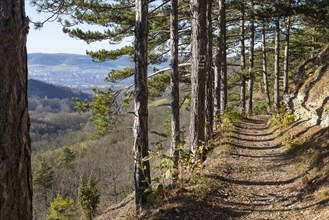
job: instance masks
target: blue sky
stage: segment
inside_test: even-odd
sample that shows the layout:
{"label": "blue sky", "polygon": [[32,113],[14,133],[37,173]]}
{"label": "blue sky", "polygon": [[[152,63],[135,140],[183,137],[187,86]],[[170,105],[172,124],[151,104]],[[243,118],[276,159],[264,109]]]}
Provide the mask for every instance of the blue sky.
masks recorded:
{"label": "blue sky", "polygon": [[[53,22],[51,23],[46,23],[41,30],[35,30],[32,23],[30,26],[30,32],[29,30],[27,45],[28,53],[35,53],[39,52],[44,53],[66,53],[81,54],[85,54],[86,50],[93,50],[93,51],[101,49],[115,49],[121,47],[124,43],[118,46],[116,45],[111,45],[107,42],[99,42],[88,44],[80,40],[71,38],[66,34],[62,33],[62,26],[57,22]],[[30,6],[30,0],[25,0],[26,9],[26,13],[32,21],[41,21],[45,19],[49,15],[37,13],[35,9]]]}

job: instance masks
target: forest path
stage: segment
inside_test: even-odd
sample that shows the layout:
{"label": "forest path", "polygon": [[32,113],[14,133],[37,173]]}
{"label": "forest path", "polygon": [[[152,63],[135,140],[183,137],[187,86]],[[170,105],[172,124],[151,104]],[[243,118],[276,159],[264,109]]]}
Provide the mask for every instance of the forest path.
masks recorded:
{"label": "forest path", "polygon": [[[164,220],[298,220],[329,220],[329,169],[327,165],[329,161],[329,128],[324,129],[314,126],[308,126],[306,121],[298,121],[285,128],[268,128],[267,123],[269,116],[257,116],[249,119],[243,119],[227,131],[224,137],[220,136],[215,137],[212,144],[214,148],[208,153],[202,169],[198,169],[192,174],[188,172],[184,174],[186,182],[171,190],[165,189],[165,197],[155,203],[153,208],[141,219]],[[137,219],[131,215],[127,215],[135,210],[133,201],[119,212],[113,212],[111,217],[99,218],[103,220],[113,219]],[[297,139],[301,141],[302,145],[296,144]]]}
{"label": "forest path", "polygon": [[[243,119],[224,137],[219,137],[215,144],[222,143],[210,152],[205,163],[205,169],[201,169],[199,174],[192,178],[188,186],[173,193],[163,205],[145,219],[157,219],[208,220],[263,220],[267,219],[274,220],[329,220],[329,211],[323,206],[329,199],[319,200],[305,189],[306,183],[312,183],[313,179],[308,179],[308,174],[311,166],[309,161],[297,158],[289,152],[287,141],[291,135],[303,134],[310,129],[301,122],[297,122],[285,129],[276,129],[267,127],[268,116],[259,116],[248,119]],[[321,209],[321,213],[317,212]]]}
{"label": "forest path", "polygon": [[269,129],[266,124],[268,118],[265,116],[259,116],[256,118],[242,120],[229,135],[227,144],[231,146],[230,154],[225,157],[226,171],[223,175],[217,175],[215,178],[225,183],[224,195],[228,195],[219,202],[224,209],[233,211],[237,214],[236,216],[228,214],[224,219],[248,219],[252,220],[257,219],[309,219],[308,215],[306,210],[317,204],[306,204],[300,202],[300,191],[296,190],[296,182],[301,179],[308,170],[307,166],[302,166],[298,163],[294,163],[290,160],[286,159],[282,150],[281,133]]}

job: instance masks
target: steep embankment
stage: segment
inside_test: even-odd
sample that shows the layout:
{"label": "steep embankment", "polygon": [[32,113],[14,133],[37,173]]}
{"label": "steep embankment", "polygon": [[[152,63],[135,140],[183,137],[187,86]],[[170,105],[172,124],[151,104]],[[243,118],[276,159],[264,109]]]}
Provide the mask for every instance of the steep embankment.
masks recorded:
{"label": "steep embankment", "polygon": [[311,64],[306,67],[305,65],[301,65],[300,72],[308,72],[308,78],[304,84],[290,97],[288,102],[290,107],[293,109],[298,119],[303,119],[308,120],[310,126],[315,125],[320,125],[323,127],[329,126],[329,60],[329,44],[316,58],[311,60]]}

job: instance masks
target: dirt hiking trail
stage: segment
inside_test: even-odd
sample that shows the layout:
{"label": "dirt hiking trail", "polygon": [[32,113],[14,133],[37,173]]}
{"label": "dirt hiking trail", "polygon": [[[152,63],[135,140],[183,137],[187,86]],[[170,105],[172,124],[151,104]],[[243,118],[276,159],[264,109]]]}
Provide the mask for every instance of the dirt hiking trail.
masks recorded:
{"label": "dirt hiking trail", "polygon": [[272,131],[266,126],[267,117],[259,117],[255,119],[244,120],[237,126],[230,136],[231,141],[232,151],[226,160],[228,167],[228,171],[226,175],[218,176],[217,179],[227,183],[228,188],[227,197],[223,199],[222,205],[241,214],[240,219],[310,219],[309,210],[320,204],[311,201],[308,203],[302,202],[302,196],[299,190],[296,190],[296,181],[304,176],[308,171],[308,167],[302,167],[284,158],[282,151],[282,145],[279,141],[281,133]]}
{"label": "dirt hiking trail", "polygon": [[[256,220],[325,220],[329,219],[329,200],[328,185],[324,188],[328,189],[322,195],[314,196],[315,189],[312,185],[314,181],[309,173],[311,169],[310,162],[303,158],[298,160],[287,153],[287,146],[283,142],[291,135],[300,137],[310,130],[303,122],[297,122],[288,129],[284,130],[267,127],[268,116],[258,116],[250,119],[244,119],[229,132],[220,146],[213,149],[205,163],[206,169],[198,178],[182,191],[177,191],[175,195],[168,199],[167,204],[150,215],[147,219],[174,219],[219,220],[223,219]],[[328,173],[323,181],[328,182]]]}
{"label": "dirt hiking trail", "polygon": [[[329,220],[329,128],[321,128],[317,126],[308,126],[306,121],[299,121],[285,128],[268,128],[267,123],[269,116],[258,116],[250,119],[243,119],[226,133],[225,137],[218,137],[214,139],[214,148],[208,155],[204,164],[205,168],[200,170],[199,174],[193,174],[189,182],[182,187],[177,189],[169,190],[165,198],[141,219],[172,220],[176,219],[187,220],[320,220]],[[134,205],[132,201],[122,209],[105,215],[98,220],[109,219],[136,219],[134,212]]]}

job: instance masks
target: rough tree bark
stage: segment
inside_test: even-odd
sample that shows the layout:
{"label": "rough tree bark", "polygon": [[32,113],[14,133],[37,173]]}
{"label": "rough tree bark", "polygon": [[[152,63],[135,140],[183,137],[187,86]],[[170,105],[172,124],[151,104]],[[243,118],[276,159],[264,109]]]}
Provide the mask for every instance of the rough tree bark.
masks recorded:
{"label": "rough tree bark", "polygon": [[225,0],[220,0],[219,3],[219,23],[220,31],[219,35],[220,51],[220,64],[221,62],[220,69],[220,112],[222,113],[226,110],[227,104],[227,70],[226,49],[226,5]]}
{"label": "rough tree bark", "polygon": [[267,110],[270,111],[271,107],[270,95],[269,90],[268,81],[267,66],[267,62],[266,45],[266,25],[265,21],[263,21],[262,28],[262,67],[264,86],[265,98],[267,106]]}
{"label": "rough tree bark", "polygon": [[[246,64],[245,47],[245,36],[244,17],[244,7],[243,2],[241,8],[240,22],[239,27],[240,25],[240,69],[243,70],[246,68]],[[241,84],[240,93],[240,113],[245,113],[246,99],[245,80],[246,82],[245,75],[242,74],[240,78],[240,86]]]}
{"label": "rough tree bark", "polygon": [[221,96],[221,40],[220,35],[219,33],[217,37],[216,54],[215,60],[214,77],[214,112],[215,114],[219,114],[220,112],[221,106],[220,108]]}
{"label": "rough tree bark", "polygon": [[134,152],[134,169],[135,191],[136,210],[139,215],[146,205],[148,194],[144,190],[149,187],[150,181],[150,168],[149,161],[143,161],[142,159],[148,156],[148,105],[147,107],[148,99],[147,76],[147,49],[148,27],[148,0],[135,0],[136,13],[135,34],[135,73],[134,77],[135,83],[135,108],[134,133],[134,144],[133,148]]}
{"label": "rough tree bark", "polygon": [[172,138],[171,145],[171,155],[173,158],[176,167],[178,165],[179,155],[179,151],[175,149],[177,148],[180,141],[180,127],[179,96],[179,83],[178,60],[178,0],[171,0],[171,14],[170,21],[171,25],[170,28],[171,34],[170,32],[171,46],[171,64],[170,62],[171,70],[171,134]]}
{"label": "rough tree bark", "polygon": [[207,71],[206,88],[206,138],[205,138],[208,142],[213,136],[214,113],[213,91],[213,82],[214,80],[212,68],[212,43],[213,43],[212,39],[213,35],[212,28],[212,0],[207,0],[207,31],[208,35],[207,50],[207,57],[208,61],[206,67]]}
{"label": "rough tree bark", "polygon": [[205,85],[206,65],[207,59],[206,61],[207,53],[207,30],[206,26],[207,22],[206,10],[207,6],[207,1],[191,0],[190,4],[192,15],[192,30],[191,43],[192,47],[191,82],[191,107],[190,130],[190,142],[192,151],[198,159],[200,155],[196,153],[198,148],[202,143],[205,139],[205,117],[204,113],[205,107]]}
{"label": "rough tree bark", "polygon": [[24,1],[20,0],[2,0],[0,3],[0,219],[7,220],[28,220],[32,219],[32,191],[31,168],[31,149],[29,132],[30,124],[28,112],[27,89],[27,62],[26,39],[28,31],[28,19],[25,15]]}
{"label": "rough tree bark", "polygon": [[[249,96],[247,101],[246,112],[248,115],[252,115],[253,99],[253,91],[254,75],[253,71],[254,65],[254,48],[255,32],[254,21],[254,17],[255,16],[251,15],[250,22],[250,40],[249,59],[249,71],[248,88]],[[254,6],[254,1],[252,0],[250,0],[251,7],[253,10]]]}
{"label": "rough tree bark", "polygon": [[280,71],[280,58],[279,60],[280,52],[280,23],[279,18],[276,18],[275,23],[275,59],[274,72],[275,76],[274,83],[274,106],[275,110],[278,110],[279,108],[280,102],[279,93],[279,89]]}
{"label": "rough tree bark", "polygon": [[284,94],[288,94],[289,90],[289,83],[288,79],[289,67],[289,55],[290,33],[291,19],[289,16],[287,19],[286,29],[285,42],[284,63]]}

